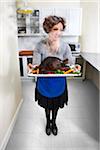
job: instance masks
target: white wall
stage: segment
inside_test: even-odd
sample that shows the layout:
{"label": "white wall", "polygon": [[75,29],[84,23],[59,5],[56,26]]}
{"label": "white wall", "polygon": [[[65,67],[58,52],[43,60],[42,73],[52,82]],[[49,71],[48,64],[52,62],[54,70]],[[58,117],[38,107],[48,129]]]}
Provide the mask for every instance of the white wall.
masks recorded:
{"label": "white wall", "polygon": [[75,7],[74,8],[80,5],[80,0],[69,0],[71,1],[67,0],[16,0],[17,2],[17,6],[20,7],[27,5],[27,6],[31,6],[36,8],[37,7],[41,7],[39,8],[44,7],[49,7],[50,8],[54,6],[55,4],[58,8],[58,6],[66,6],[67,3],[67,6],[71,7]]}
{"label": "white wall", "polygon": [[11,126],[13,123],[16,111],[17,110],[22,98],[21,93],[21,89],[19,73],[19,64],[17,51],[16,51],[18,43],[17,42],[17,37],[16,16],[15,18],[16,13],[15,8],[15,4],[14,2],[10,0],[9,2],[5,1],[0,1],[0,150],[1,150],[3,145],[3,148],[5,144],[10,133],[12,126]]}
{"label": "white wall", "polygon": [[61,0],[63,1],[59,0],[60,1],[53,0],[55,1],[51,0],[53,1],[47,1],[43,2],[43,1],[38,2],[38,1],[31,2],[30,1],[29,6],[32,6],[34,8],[44,8],[42,7],[47,8],[55,8],[53,7],[62,8],[60,7],[64,8],[68,7],[72,8],[76,8],[80,6],[80,2],[78,1],[74,2],[73,0],[72,2],[68,0]]}
{"label": "white wall", "polygon": [[[88,0],[84,2],[84,0],[80,0],[80,6],[81,6],[83,10],[82,25],[82,35],[80,39],[81,43],[82,51],[85,52],[96,53],[100,53],[100,43],[99,45],[100,37],[100,17],[99,19],[100,15],[100,5],[99,0]],[[100,76],[98,71],[94,68],[91,65],[87,64],[86,71],[86,78],[90,79],[99,89],[100,90],[99,82],[100,80],[99,81]]]}
{"label": "white wall", "polygon": [[83,0],[80,0],[80,6],[81,6],[83,10],[82,23],[82,35],[80,39],[81,43],[82,51],[87,52],[91,52],[100,53],[100,51],[98,47],[98,39],[99,31],[98,33],[99,25],[98,20],[99,22],[98,15],[99,15],[98,10],[99,12],[98,5],[99,7],[98,2],[94,1],[95,2],[91,1],[83,2]]}
{"label": "white wall", "polygon": [[100,39],[100,3],[99,1],[99,5],[98,10],[99,8],[98,17],[99,22],[98,25],[98,31],[99,29],[98,36],[98,51],[100,54],[100,41],[99,43]]}

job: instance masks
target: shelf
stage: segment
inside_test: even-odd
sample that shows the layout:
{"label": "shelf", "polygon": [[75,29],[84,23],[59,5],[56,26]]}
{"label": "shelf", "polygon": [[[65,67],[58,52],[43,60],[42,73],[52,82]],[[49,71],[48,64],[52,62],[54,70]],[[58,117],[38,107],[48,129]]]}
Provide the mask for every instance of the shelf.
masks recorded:
{"label": "shelf", "polygon": [[[34,33],[32,34],[18,34],[18,37],[26,37],[37,36],[41,36],[45,37],[47,35],[44,33]],[[70,37],[71,36],[76,37],[77,35],[64,34],[63,33],[62,37]]]}
{"label": "shelf", "polygon": [[26,26],[24,25],[18,25],[18,28],[26,28]]}
{"label": "shelf", "polygon": [[34,36],[45,36],[39,33],[35,33],[33,34],[18,34],[18,37],[28,37],[31,36],[29,37]]}
{"label": "shelf", "polygon": [[31,18],[34,19],[39,19],[39,16],[30,16],[30,20]]}
{"label": "shelf", "polygon": [[17,16],[17,20],[26,20],[26,17],[22,17],[18,18]]}

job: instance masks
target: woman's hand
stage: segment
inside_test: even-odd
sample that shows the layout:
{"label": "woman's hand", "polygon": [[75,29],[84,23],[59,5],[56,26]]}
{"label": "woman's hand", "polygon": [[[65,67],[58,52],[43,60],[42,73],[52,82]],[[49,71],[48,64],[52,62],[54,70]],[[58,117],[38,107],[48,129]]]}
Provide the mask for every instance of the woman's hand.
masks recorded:
{"label": "woman's hand", "polygon": [[30,73],[31,73],[33,66],[30,62],[27,66],[27,72]]}
{"label": "woman's hand", "polygon": [[78,64],[74,64],[76,65],[71,65],[70,68],[73,69],[73,72],[80,72],[81,70],[81,66]]}
{"label": "woman's hand", "polygon": [[31,73],[33,68],[34,68],[39,65],[32,65],[30,62],[27,66],[27,69],[28,73]]}
{"label": "woman's hand", "polygon": [[75,67],[79,72],[81,70],[81,66],[78,64],[76,64]]}

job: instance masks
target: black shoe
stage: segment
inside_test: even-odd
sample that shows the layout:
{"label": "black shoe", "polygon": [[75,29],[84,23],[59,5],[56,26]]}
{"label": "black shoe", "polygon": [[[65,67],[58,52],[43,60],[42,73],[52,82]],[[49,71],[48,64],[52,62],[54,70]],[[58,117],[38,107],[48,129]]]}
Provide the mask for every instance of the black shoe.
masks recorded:
{"label": "black shoe", "polygon": [[52,132],[54,136],[55,134],[55,137],[58,133],[58,129],[55,123],[53,126],[52,124]]}
{"label": "black shoe", "polygon": [[50,126],[46,125],[46,133],[48,136],[51,135],[51,129],[50,125],[48,125]]}

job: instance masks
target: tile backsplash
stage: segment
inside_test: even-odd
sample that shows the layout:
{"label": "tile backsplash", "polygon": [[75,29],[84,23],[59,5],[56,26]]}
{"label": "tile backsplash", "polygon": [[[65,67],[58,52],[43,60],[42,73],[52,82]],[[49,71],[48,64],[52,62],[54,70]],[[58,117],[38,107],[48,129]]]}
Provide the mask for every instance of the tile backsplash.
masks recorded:
{"label": "tile backsplash", "polygon": [[[24,37],[21,36],[19,37],[18,38],[18,50],[34,50],[35,46],[39,40],[40,41],[43,37],[44,36],[22,36]],[[79,37],[77,36],[64,36],[62,37],[64,41],[69,43],[70,42],[77,42],[75,43],[79,42]]]}
{"label": "tile backsplash", "polygon": [[19,37],[18,40],[18,50],[24,50],[22,49],[27,50],[25,49],[29,50],[33,50],[36,44],[40,39],[41,41],[41,37],[35,37],[35,38],[31,36],[32,37]]}

